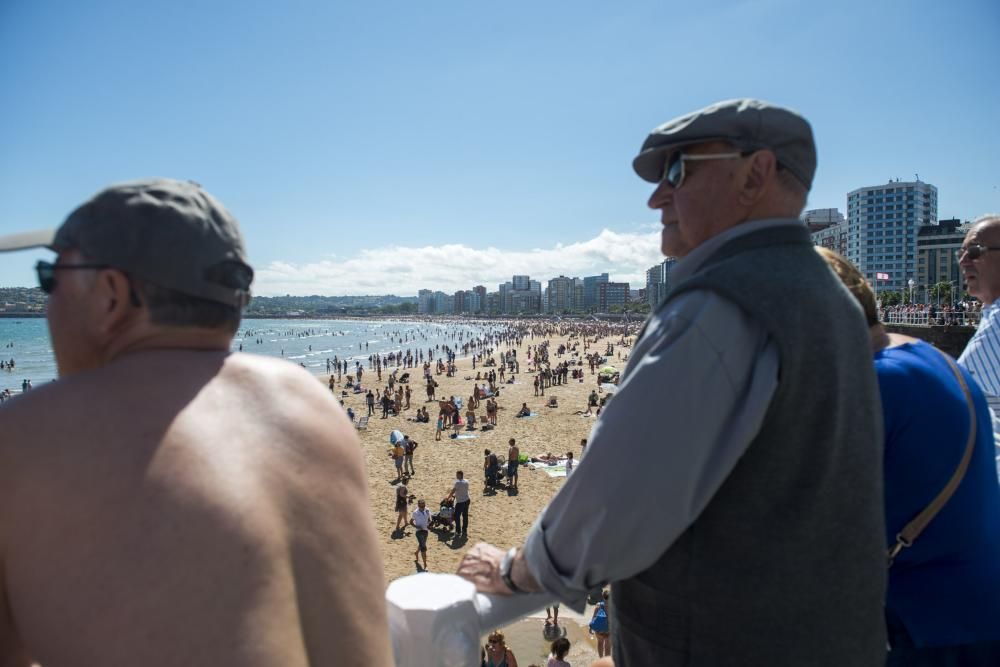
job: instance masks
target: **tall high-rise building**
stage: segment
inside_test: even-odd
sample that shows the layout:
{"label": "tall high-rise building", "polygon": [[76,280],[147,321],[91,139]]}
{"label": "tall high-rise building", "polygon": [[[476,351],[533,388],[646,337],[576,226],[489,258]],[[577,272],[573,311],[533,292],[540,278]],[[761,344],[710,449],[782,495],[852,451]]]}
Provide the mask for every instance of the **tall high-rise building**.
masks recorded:
{"label": "tall high-rise building", "polygon": [[561,313],[575,310],[575,292],[573,279],[561,275],[549,280],[547,289],[548,297],[546,312],[553,313]]}
{"label": "tall high-rise building", "polygon": [[628,301],[630,285],[624,282],[601,282],[597,284],[598,298],[598,302],[597,307],[600,312],[610,312],[613,307],[623,308]]}
{"label": "tall high-rise building", "polygon": [[487,304],[487,290],[485,286],[478,285],[473,288],[473,290],[478,296],[478,306],[471,312],[478,313],[485,312]]}
{"label": "tall high-rise building", "polygon": [[446,294],[440,291],[433,292],[434,314],[452,314],[455,312],[454,305],[454,299],[453,295]]}
{"label": "tall high-rise building", "polygon": [[482,303],[479,292],[473,290],[466,290],[465,293],[463,313],[472,314],[481,312],[482,308]]}
{"label": "tall high-rise building", "polygon": [[846,257],[848,250],[848,225],[847,221],[841,221],[812,232],[811,236],[813,244],[831,249]]}
{"label": "tall high-rise building", "polygon": [[512,281],[501,284],[499,288],[502,314],[534,314],[541,311],[541,285],[539,281],[532,281],[528,275],[514,275]]}
{"label": "tall high-rise building", "polygon": [[919,228],[937,222],[937,187],[919,180],[912,182],[891,181],[885,185],[862,187],[848,193],[848,238],[847,257],[878,290],[903,291],[908,288],[908,281],[916,279],[917,237]]}
{"label": "tall high-rise building", "polygon": [[595,276],[587,276],[583,278],[583,288],[584,292],[583,299],[583,305],[585,309],[590,310],[598,306],[598,301],[597,286],[602,283],[607,283],[609,280],[609,273],[603,273]]}
{"label": "tall high-rise building", "polygon": [[490,292],[487,294],[486,303],[482,311],[490,315],[497,315],[501,314],[502,304],[502,300],[500,292]]}
{"label": "tall high-rise building", "polygon": [[513,283],[509,281],[498,285],[499,301],[499,313],[504,314],[508,313],[510,309],[510,294],[513,290]]}
{"label": "tall high-rise building", "polygon": [[670,286],[670,274],[671,270],[677,262],[677,258],[669,257],[659,264],[655,265],[646,271],[646,284],[645,291],[646,301],[651,308],[655,308],[665,296]]}
{"label": "tall high-rise building", "polygon": [[430,314],[434,312],[432,303],[433,293],[431,290],[423,289],[418,290],[418,314]]}
{"label": "tall high-rise building", "polygon": [[646,276],[645,293],[647,301],[651,308],[655,308],[659,302],[661,294],[661,287],[664,283],[663,267],[662,263],[653,266],[646,270]]}
{"label": "tall high-rise building", "polygon": [[937,283],[954,283],[953,289],[956,298],[966,290],[963,277],[958,265],[958,255],[968,228],[957,219],[940,220],[937,225],[927,225],[919,228],[917,242],[917,256],[914,301],[926,301],[929,288]]}

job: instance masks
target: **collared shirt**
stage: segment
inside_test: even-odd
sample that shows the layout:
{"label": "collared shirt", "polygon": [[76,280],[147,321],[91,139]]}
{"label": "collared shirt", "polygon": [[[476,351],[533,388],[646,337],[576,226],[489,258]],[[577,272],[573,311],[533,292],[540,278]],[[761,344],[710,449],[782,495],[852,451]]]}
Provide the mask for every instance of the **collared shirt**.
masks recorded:
{"label": "collared shirt", "polygon": [[985,395],[991,412],[995,443],[995,453],[998,475],[1000,475],[1000,414],[1000,303],[994,302],[982,308],[981,322],[977,330],[958,359],[958,364],[970,372]]}
{"label": "collared shirt", "polygon": [[422,509],[418,508],[412,512],[412,518],[415,528],[419,530],[428,530],[431,517],[430,511],[426,508]]}
{"label": "collared shirt", "polygon": [[[694,289],[677,297],[653,316],[632,354],[615,397],[608,403],[591,432],[584,458],[531,528],[523,549],[527,566],[541,586],[577,610],[583,610],[587,592],[595,586],[634,575],[651,566],[699,516],[757,434],[778,384],[779,356],[775,341],[744,310],[714,292]],[[680,260],[671,273],[678,282],[694,274],[723,243],[762,229],[803,223],[788,219],[746,222],[709,240]]]}

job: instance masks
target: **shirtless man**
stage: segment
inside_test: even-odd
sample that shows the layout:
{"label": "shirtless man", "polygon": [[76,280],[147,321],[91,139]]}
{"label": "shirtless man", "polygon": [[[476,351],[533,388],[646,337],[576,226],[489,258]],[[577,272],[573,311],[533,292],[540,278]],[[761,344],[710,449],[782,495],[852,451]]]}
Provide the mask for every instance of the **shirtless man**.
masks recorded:
{"label": "shirtless man", "polygon": [[253,280],[236,222],[216,200],[192,183],[162,180],[126,183],[107,189],[72,213],[58,230],[0,238],[2,250],[47,246],[59,252],[56,264],[38,263],[39,284],[49,295],[47,317],[60,379],[0,407],[0,657],[1,665],[22,667],[36,661],[45,667],[207,666],[286,667],[391,664],[380,556],[367,502],[368,488],[357,436],[340,407],[321,384],[293,363],[228,352]]}
{"label": "shirtless man", "polygon": [[507,475],[508,483],[513,489],[517,490],[518,476],[519,450],[513,437],[509,441],[509,448],[507,458]]}

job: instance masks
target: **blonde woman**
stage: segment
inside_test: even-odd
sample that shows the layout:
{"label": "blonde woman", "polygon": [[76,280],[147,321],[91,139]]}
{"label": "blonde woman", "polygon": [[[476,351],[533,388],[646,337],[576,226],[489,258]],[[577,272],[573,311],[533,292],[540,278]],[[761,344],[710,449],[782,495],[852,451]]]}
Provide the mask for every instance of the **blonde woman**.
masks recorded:
{"label": "blonde woman", "polygon": [[506,646],[504,633],[495,631],[489,635],[485,649],[486,655],[486,667],[517,667],[517,661],[512,651]]}

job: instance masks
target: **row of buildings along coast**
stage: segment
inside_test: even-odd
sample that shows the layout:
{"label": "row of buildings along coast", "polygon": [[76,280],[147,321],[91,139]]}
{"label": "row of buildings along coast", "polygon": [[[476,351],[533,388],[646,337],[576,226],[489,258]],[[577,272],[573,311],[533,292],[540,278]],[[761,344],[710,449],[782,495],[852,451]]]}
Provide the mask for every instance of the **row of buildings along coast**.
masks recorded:
{"label": "row of buildings along coast", "polygon": [[[807,210],[802,216],[815,244],[836,250],[855,264],[877,290],[898,292],[913,302],[929,301],[927,294],[933,285],[950,282],[957,297],[965,290],[958,264],[958,252],[969,224],[956,219],[938,220],[938,192],[934,185],[920,181],[905,182],[895,179],[885,184],[858,188],[847,194],[847,216],[835,208]],[[654,307],[671,286],[670,273],[677,259],[667,258],[646,271],[645,286],[634,291],[628,282],[612,282],[607,273],[583,278],[560,276],[549,279],[546,287],[526,275],[516,275],[492,292],[482,285],[450,294],[424,289],[420,290],[418,311],[422,314],[466,314],[513,315],[612,312],[622,310],[629,302],[639,302]]]}
{"label": "row of buildings along coast", "polygon": [[513,275],[512,280],[498,285],[497,291],[488,291],[485,286],[480,285],[468,290],[460,290],[452,294],[424,289],[418,290],[418,314],[462,314],[519,315],[606,312],[621,311],[628,303],[641,300],[641,290],[632,290],[628,282],[611,282],[608,272],[582,278],[561,276],[549,279],[547,286],[543,289],[540,281],[531,279],[529,275]]}

